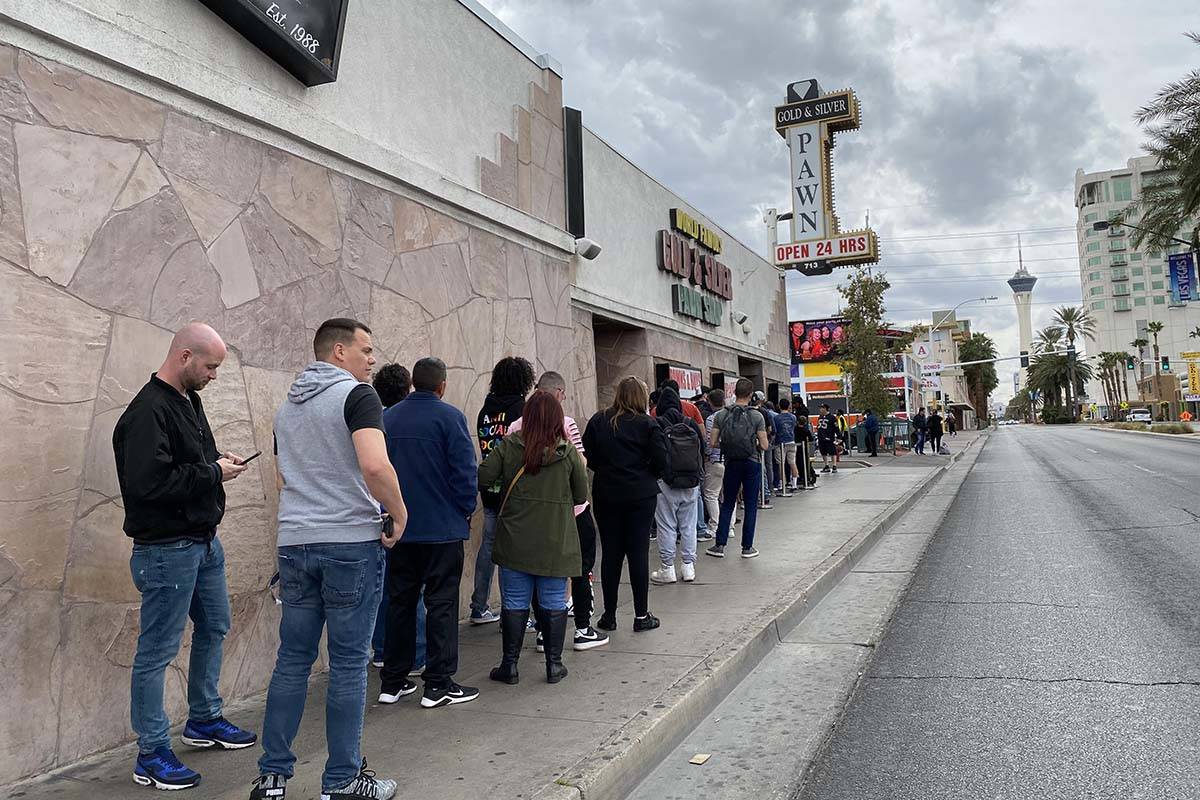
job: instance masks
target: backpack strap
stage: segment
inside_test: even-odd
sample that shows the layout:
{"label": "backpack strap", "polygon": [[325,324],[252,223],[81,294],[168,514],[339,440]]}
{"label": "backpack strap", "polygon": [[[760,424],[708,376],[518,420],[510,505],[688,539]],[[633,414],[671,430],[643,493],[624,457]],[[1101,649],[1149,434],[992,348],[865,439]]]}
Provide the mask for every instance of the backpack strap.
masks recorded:
{"label": "backpack strap", "polygon": [[525,473],[525,466],[522,465],[512,479],[507,488],[500,507],[497,517],[501,516],[513,489],[519,479]]}

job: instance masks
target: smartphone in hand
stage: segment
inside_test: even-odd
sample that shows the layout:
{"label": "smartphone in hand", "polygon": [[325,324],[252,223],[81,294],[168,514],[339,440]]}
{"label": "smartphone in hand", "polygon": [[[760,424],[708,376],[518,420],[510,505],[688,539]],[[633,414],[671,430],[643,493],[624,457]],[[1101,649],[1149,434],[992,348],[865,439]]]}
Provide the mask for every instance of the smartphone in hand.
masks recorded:
{"label": "smartphone in hand", "polygon": [[241,465],[244,466],[248,464],[255,459],[262,455],[262,451],[259,451],[245,459],[241,461]]}

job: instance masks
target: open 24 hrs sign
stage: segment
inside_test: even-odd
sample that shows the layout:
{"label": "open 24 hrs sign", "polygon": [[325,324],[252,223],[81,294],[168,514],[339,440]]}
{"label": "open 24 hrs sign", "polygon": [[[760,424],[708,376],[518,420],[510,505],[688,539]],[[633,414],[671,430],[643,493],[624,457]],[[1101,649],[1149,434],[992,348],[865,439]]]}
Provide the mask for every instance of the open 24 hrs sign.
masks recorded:
{"label": "open 24 hrs sign", "polygon": [[822,239],[778,244],[775,248],[774,260],[777,265],[781,266],[819,261],[829,261],[849,263],[872,263],[878,260],[878,241],[875,232],[870,230],[856,232],[830,239]]}

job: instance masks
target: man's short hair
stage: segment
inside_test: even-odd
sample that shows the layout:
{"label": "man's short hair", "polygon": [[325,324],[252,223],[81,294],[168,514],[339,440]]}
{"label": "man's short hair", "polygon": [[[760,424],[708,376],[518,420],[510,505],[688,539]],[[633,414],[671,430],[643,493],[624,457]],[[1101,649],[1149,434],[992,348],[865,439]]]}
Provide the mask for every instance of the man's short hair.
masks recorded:
{"label": "man's short hair", "polygon": [[676,394],[679,394],[680,389],[677,381],[669,378],[660,383],[659,389],[671,388]]}
{"label": "man's short hair", "polygon": [[322,323],[317,330],[313,342],[313,349],[315,358],[321,360],[330,355],[335,345],[340,343],[345,346],[352,344],[355,338],[356,331],[361,330],[370,335],[371,329],[365,324],[352,318],[333,318]]}
{"label": "man's short hair", "polygon": [[752,381],[746,378],[740,378],[736,381],[734,394],[737,399],[745,399],[750,397],[754,391],[754,385]]}
{"label": "man's short hair", "polygon": [[560,373],[553,371],[547,371],[542,374],[537,381],[536,388],[540,390],[549,392],[557,390],[566,391],[566,381]]}
{"label": "man's short hair", "polygon": [[434,357],[424,357],[416,362],[412,371],[412,384],[415,391],[434,392],[447,378],[447,367],[441,359]]}
{"label": "man's short hair", "polygon": [[779,399],[779,408],[785,412],[790,406],[790,402],[788,398],[784,397]]}
{"label": "man's short hair", "polygon": [[829,404],[826,403],[822,403],[820,407],[828,411],[830,408]]}
{"label": "man's short hair", "polygon": [[376,372],[372,382],[385,408],[401,402],[410,392],[412,385],[412,380],[408,369],[400,364],[392,363],[386,365]]}
{"label": "man's short hair", "polygon": [[707,399],[711,406],[718,409],[724,406],[725,402],[725,392],[720,389],[712,389],[707,394]]}

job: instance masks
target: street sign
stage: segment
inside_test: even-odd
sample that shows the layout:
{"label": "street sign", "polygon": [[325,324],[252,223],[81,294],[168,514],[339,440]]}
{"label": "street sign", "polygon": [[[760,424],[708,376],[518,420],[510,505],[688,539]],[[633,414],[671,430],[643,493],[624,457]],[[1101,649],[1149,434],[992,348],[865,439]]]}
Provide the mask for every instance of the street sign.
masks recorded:
{"label": "street sign", "polygon": [[1181,360],[1187,361],[1194,360],[1200,360],[1200,351],[1188,351],[1184,352],[1181,352],[1179,356]]}
{"label": "street sign", "polygon": [[915,360],[922,363],[927,362],[932,355],[932,352],[927,342],[919,342],[914,344],[913,351],[913,356]]}
{"label": "street sign", "polygon": [[943,364],[940,362],[923,363],[921,369],[923,374],[931,374],[940,373],[943,369]]}

